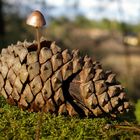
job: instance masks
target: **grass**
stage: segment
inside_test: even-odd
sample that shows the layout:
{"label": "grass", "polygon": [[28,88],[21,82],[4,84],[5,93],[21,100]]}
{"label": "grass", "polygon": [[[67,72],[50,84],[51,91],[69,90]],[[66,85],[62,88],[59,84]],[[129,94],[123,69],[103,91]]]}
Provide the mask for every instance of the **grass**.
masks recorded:
{"label": "grass", "polygon": [[135,109],[135,115],[138,122],[140,123],[140,99],[139,99],[136,104]]}
{"label": "grass", "polygon": [[[42,117],[41,131],[40,138],[42,140],[95,140],[103,140],[101,139],[108,140],[135,140],[140,139],[140,135],[137,133],[140,132],[132,128],[133,123],[129,122],[130,128],[128,129],[129,126],[121,125],[123,123],[120,119],[116,120],[112,120],[111,118],[84,118],[82,119],[78,117],[73,117],[57,116],[49,114],[44,113]],[[27,111],[23,111],[18,109],[17,107],[8,105],[2,97],[0,99],[0,140],[31,140],[35,139],[37,126],[39,115],[39,113],[30,113]]]}

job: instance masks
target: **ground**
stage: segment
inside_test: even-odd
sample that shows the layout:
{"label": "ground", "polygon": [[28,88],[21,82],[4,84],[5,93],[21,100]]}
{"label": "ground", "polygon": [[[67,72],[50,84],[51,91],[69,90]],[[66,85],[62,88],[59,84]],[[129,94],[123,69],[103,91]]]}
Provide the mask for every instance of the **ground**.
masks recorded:
{"label": "ground", "polygon": [[0,140],[31,140],[35,139],[37,130],[40,126],[40,139],[43,140],[76,140],[103,140],[101,139],[108,140],[139,140],[140,138],[140,130],[138,126],[136,125],[134,120],[132,116],[133,115],[129,116],[131,113],[125,115],[114,119],[106,117],[100,118],[79,118],[81,117],[58,116],[43,113],[41,116],[42,116],[42,123],[41,123],[37,120],[40,119],[40,113],[29,113],[28,111],[24,111],[19,109],[15,106],[11,106],[6,103],[3,97],[0,97]]}

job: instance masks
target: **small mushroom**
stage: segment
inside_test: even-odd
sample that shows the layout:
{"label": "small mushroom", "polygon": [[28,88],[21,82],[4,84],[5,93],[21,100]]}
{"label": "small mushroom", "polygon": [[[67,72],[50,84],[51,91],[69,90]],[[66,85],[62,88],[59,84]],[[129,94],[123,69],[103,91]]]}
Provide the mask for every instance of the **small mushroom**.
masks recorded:
{"label": "small mushroom", "polygon": [[44,17],[40,11],[36,10],[37,11],[33,11],[29,16],[26,21],[26,25],[27,24],[36,28],[37,39],[38,45],[38,50],[37,50],[39,53],[40,49],[40,39],[39,28],[40,28],[46,24],[45,18]]}

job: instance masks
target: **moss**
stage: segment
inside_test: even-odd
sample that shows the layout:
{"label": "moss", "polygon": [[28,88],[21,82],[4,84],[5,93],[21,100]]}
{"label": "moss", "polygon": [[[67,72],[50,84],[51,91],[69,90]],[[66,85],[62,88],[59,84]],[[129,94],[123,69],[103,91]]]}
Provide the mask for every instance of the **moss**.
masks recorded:
{"label": "moss", "polygon": [[[44,113],[42,118],[41,131],[40,139],[43,140],[56,140],[66,140],[64,139],[73,140],[84,140],[82,139],[91,140],[99,140],[103,139],[106,140],[115,140],[119,139],[120,140],[131,139],[131,140],[135,139],[140,138],[140,136],[132,131],[126,129],[122,129],[113,127],[108,128],[110,129],[105,129],[107,124],[108,124],[112,126],[122,123],[122,119],[114,120],[110,119],[112,118],[86,118],[82,119],[78,117],[74,117],[56,116]],[[17,140],[30,140],[35,139],[35,135],[39,116],[39,113],[29,113],[28,111],[24,111],[20,110],[16,107],[8,105],[3,98],[0,97],[0,140],[5,140],[10,139]]]}

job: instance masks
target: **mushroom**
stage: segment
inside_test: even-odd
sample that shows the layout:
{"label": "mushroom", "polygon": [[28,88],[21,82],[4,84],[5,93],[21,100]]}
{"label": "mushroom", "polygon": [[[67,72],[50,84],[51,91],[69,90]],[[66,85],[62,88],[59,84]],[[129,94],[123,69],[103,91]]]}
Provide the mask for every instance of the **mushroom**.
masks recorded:
{"label": "mushroom", "polygon": [[26,25],[27,24],[36,28],[36,32],[38,45],[38,50],[37,50],[39,53],[40,49],[40,39],[39,28],[40,28],[46,24],[46,23],[45,19],[43,15],[40,11],[36,10],[32,12],[28,17],[26,21]]}

